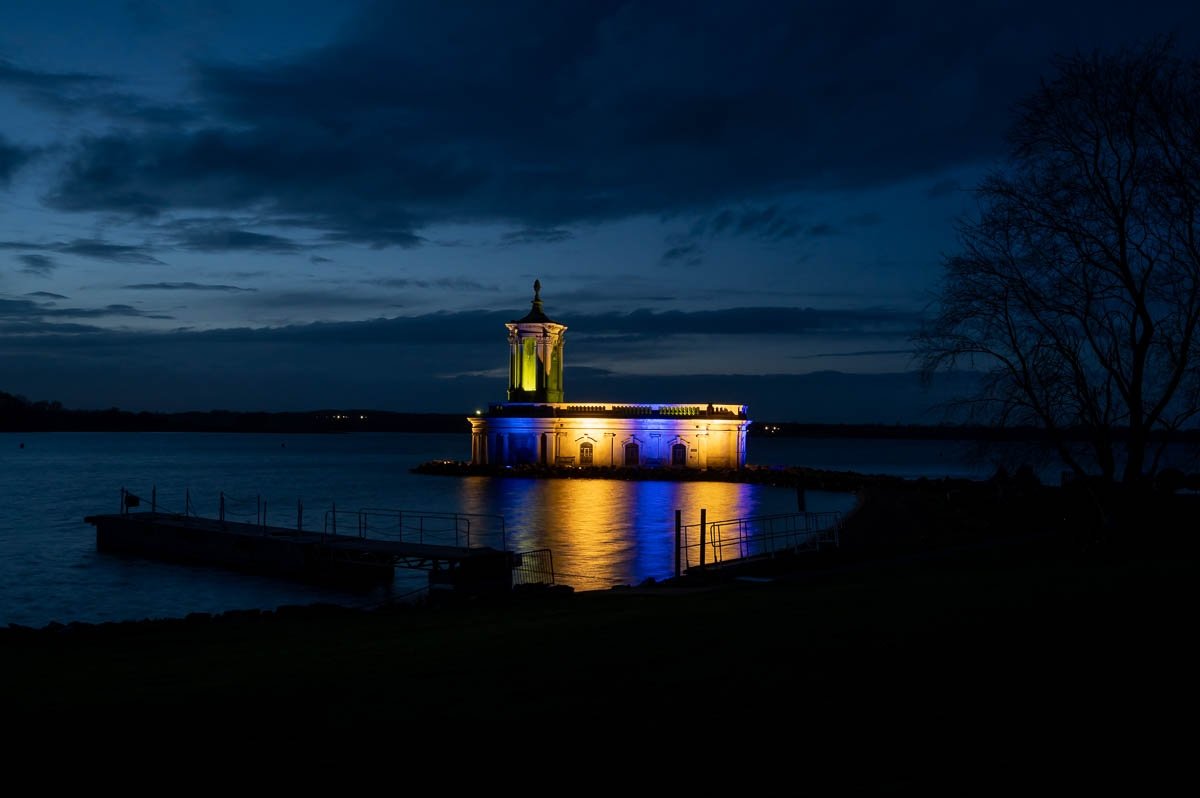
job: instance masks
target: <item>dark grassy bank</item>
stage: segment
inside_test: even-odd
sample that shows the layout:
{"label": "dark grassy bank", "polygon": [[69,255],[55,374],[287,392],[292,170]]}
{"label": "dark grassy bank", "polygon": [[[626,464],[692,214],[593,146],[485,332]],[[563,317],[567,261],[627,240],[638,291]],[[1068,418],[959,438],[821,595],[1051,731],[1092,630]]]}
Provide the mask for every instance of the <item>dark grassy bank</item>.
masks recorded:
{"label": "dark grassy bank", "polygon": [[[956,493],[929,485],[874,491],[847,525],[843,550],[827,558],[768,562],[748,581],[730,576],[595,593],[518,595],[503,601],[361,611],[316,606],[163,621],[0,631],[5,720],[21,729],[100,728],[114,720],[158,735],[191,735],[215,725],[234,739],[251,738],[262,744],[385,739],[415,744],[472,740],[494,746],[656,745],[660,760],[686,754],[726,763],[721,779],[738,757],[804,757],[807,776],[849,783],[904,787],[963,775],[976,787],[1010,779],[1076,787],[1105,783],[1115,769],[1145,785],[1161,783],[1184,741],[1167,734],[1164,714],[1186,716],[1194,699],[1193,608],[1196,597],[1193,497],[1143,497],[1112,505],[1101,523],[1085,499],[1038,486],[988,485]],[[1130,776],[1131,757],[1152,742],[1160,760],[1154,769]]]}

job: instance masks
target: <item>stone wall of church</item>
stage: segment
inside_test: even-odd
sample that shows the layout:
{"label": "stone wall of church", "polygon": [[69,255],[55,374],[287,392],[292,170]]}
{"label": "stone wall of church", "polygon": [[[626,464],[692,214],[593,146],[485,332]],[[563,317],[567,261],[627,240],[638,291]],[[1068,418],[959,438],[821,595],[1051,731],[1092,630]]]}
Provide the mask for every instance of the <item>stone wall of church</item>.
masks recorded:
{"label": "stone wall of church", "polygon": [[485,416],[472,418],[472,462],[476,464],[503,465],[534,464],[589,467],[631,466],[705,469],[710,468],[740,468],[745,465],[746,433],[750,422],[745,419],[673,418],[542,418]]}

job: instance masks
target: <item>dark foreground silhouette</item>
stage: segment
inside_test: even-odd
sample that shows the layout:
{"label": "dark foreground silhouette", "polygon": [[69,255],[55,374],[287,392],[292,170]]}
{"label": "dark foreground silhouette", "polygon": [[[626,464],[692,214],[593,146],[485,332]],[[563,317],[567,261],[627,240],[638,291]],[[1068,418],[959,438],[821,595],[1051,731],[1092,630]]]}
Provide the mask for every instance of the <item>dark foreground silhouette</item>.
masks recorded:
{"label": "dark foreground silhouette", "polygon": [[[1087,493],[995,480],[973,485],[876,486],[847,521],[842,549],[827,556],[763,562],[755,570],[598,592],[521,591],[502,599],[359,611],[319,605],[131,623],[0,630],[5,720],[32,740],[41,732],[103,733],[117,718],[137,739],[179,746],[219,727],[223,746],[304,746],[318,738],[342,752],[347,745],[446,749],[448,741],[486,743],[490,750],[586,757],[614,746],[633,749],[611,767],[626,768],[635,754],[664,762],[704,754],[683,776],[750,784],[781,766],[803,770],[803,782],[896,788],[942,783],[967,789],[1028,782],[1058,788],[1118,783],[1162,785],[1186,739],[1169,735],[1163,714],[1186,713],[1194,697],[1195,497],[1149,493],[1110,502],[1101,514]],[[1156,748],[1156,768],[1136,768],[1147,744]],[[749,774],[738,769],[750,755],[759,765]]]}

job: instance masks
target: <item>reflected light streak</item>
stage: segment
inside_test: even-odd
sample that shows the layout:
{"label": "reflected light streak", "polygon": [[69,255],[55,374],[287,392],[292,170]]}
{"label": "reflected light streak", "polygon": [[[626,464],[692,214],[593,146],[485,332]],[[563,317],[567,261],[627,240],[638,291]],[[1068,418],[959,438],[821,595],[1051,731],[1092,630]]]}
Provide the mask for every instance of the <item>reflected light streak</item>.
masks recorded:
{"label": "reflected light streak", "polygon": [[600,589],[616,584],[637,584],[649,577],[660,579],[673,575],[675,510],[682,510],[684,524],[698,522],[701,507],[706,509],[709,521],[732,519],[769,512],[786,512],[795,510],[794,494],[790,490],[745,484],[708,481],[684,481],[588,479],[537,479],[470,477],[460,481],[459,506],[463,512],[504,515],[509,549],[520,551],[539,548],[551,548],[558,581],[583,589]]}

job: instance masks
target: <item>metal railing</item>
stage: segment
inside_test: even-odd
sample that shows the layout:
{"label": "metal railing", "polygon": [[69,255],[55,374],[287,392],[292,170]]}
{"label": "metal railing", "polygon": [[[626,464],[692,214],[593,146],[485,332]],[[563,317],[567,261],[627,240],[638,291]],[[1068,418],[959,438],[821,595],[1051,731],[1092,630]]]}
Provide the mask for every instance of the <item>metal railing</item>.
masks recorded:
{"label": "metal railing", "polygon": [[[466,548],[491,546],[504,550],[507,546],[507,535],[503,516],[486,514],[403,510],[380,508],[364,508],[354,511],[340,511],[335,504],[324,515],[319,533],[323,536],[350,536]],[[266,534],[269,528],[266,500],[260,495],[240,498],[219,490],[217,500],[216,520],[223,524],[237,524],[256,527]],[[121,487],[120,512],[127,515],[132,508],[146,509],[153,513],[165,513],[181,519],[195,519],[197,523],[205,520],[193,500],[190,489],[185,490],[182,512],[171,512],[158,501],[156,486],[151,488],[148,499]],[[296,501],[295,533],[304,533],[304,506],[302,501]]]}
{"label": "metal railing", "polygon": [[363,508],[356,511],[338,511],[335,504],[324,516],[323,535],[333,536],[342,535],[415,543],[453,546],[466,548],[487,546],[497,543],[500,549],[506,549],[506,533],[503,517],[498,515],[404,510],[380,508]]}
{"label": "metal railing", "polygon": [[680,511],[676,511],[675,575],[680,575],[683,569],[720,567],[746,558],[764,556],[785,552],[813,551],[838,546],[842,521],[840,512],[805,512],[748,517],[710,522],[706,521],[706,510],[702,509],[700,523],[683,525]]}
{"label": "metal railing", "polygon": [[[350,536],[357,538],[470,548],[492,546],[507,551],[507,534],[503,515],[420,511],[377,508],[364,508],[354,511],[339,511],[335,505],[324,514],[321,537]],[[512,585],[556,585],[556,577],[552,549],[542,548],[512,553]],[[249,519],[265,533],[279,527],[267,527],[266,502],[260,497],[238,499],[219,491],[217,520],[222,523],[251,525]],[[185,491],[183,513],[169,511],[158,502],[157,487],[151,487],[148,500],[122,487],[120,494],[120,513],[129,514],[132,508],[144,508],[153,513],[172,515],[182,523],[201,525],[213,521],[198,513],[189,489]],[[303,503],[298,501],[296,511],[296,534],[303,533]]]}

